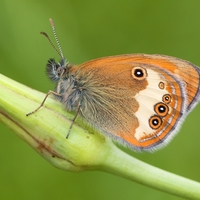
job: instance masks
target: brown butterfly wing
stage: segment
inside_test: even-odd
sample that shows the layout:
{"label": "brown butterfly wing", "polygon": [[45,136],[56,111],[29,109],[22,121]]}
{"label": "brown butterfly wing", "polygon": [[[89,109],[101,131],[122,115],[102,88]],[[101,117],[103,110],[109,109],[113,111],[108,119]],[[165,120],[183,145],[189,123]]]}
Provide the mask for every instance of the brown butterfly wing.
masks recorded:
{"label": "brown butterfly wing", "polygon": [[199,78],[200,70],[192,64],[186,61],[171,57],[158,55],[153,55],[137,54],[135,55],[126,55],[103,58],[94,60],[83,64],[74,69],[73,75],[81,86],[83,92],[81,106],[81,114],[85,120],[120,143],[128,146],[133,149],[140,150],[152,150],[161,147],[168,142],[177,130],[177,128],[186,115],[196,104],[199,98]]}

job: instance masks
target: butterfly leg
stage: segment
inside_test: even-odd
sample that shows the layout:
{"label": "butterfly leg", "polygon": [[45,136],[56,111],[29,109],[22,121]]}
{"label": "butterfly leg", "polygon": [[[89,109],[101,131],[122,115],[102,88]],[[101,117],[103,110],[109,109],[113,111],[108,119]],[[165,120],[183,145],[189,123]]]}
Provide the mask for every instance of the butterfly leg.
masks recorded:
{"label": "butterfly leg", "polygon": [[77,111],[74,117],[70,126],[67,134],[66,139],[69,137],[71,130],[76,119],[80,110],[81,103],[80,105],[79,103]]}
{"label": "butterfly leg", "polygon": [[61,96],[61,94],[55,92],[50,90],[46,95],[40,106],[31,112],[27,113],[26,116],[28,116],[38,111],[44,104],[47,98],[50,94],[53,94],[57,96]]}

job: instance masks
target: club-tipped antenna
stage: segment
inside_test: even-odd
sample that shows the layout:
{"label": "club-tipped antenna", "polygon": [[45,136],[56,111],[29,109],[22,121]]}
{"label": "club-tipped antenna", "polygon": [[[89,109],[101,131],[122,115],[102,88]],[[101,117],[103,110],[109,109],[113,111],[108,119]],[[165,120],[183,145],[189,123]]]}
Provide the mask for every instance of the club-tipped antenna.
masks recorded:
{"label": "club-tipped antenna", "polygon": [[47,34],[47,33],[43,32],[39,32],[46,37],[53,48],[58,54],[61,58],[62,60],[64,57],[62,51],[62,49],[56,34],[56,32],[53,20],[50,18],[49,20],[51,24],[55,40],[56,40],[56,43],[58,47],[58,49],[57,49]]}

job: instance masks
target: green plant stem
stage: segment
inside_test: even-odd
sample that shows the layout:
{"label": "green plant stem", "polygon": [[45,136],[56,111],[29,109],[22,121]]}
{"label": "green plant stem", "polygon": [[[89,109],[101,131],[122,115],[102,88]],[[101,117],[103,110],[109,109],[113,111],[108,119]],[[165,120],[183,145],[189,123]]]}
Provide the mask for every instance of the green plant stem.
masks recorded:
{"label": "green plant stem", "polygon": [[[183,198],[192,199],[200,199],[200,183],[188,179],[163,170],[156,167],[150,165],[132,157],[121,151],[112,151],[109,157],[105,162],[103,170],[108,172],[125,178],[136,182],[171,194],[176,195]],[[117,159],[120,162],[116,162]]]}
{"label": "green plant stem", "polygon": [[58,168],[70,171],[99,170],[111,173],[139,183],[177,196],[190,199],[200,199],[200,183],[179,176],[165,171],[140,161],[130,156],[119,149],[107,138],[102,137],[94,130],[85,125],[80,118],[75,123],[68,139],[65,139],[73,115],[63,110],[59,102],[54,101],[52,98],[48,98],[44,106],[34,114],[27,117],[26,114],[39,106],[46,94],[44,94],[29,88],[2,75],[0,75],[0,120],[32,147],[49,162]]}

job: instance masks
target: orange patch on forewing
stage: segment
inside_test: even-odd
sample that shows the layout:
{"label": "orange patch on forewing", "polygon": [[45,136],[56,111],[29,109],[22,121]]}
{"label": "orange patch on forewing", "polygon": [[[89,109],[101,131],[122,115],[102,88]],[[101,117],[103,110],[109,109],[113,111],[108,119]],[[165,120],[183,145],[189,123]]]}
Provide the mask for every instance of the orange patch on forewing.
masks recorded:
{"label": "orange patch on forewing", "polygon": [[197,92],[199,87],[199,81],[200,81],[198,72],[196,70],[192,65],[192,64],[184,60],[168,56],[160,55],[137,54],[136,54],[126,54],[128,55],[114,56],[93,60],[82,65],[90,65],[91,68],[96,66],[97,65],[106,66],[104,65],[113,63],[112,64],[116,63],[121,64],[119,63],[125,64],[137,62],[138,63],[144,63],[144,64],[157,66],[158,68],[165,69],[172,73],[174,75],[181,78],[186,84],[186,92],[188,96],[188,98],[187,107],[191,102],[195,99],[193,99]]}
{"label": "orange patch on forewing", "polygon": [[95,68],[95,66],[99,65],[103,67],[104,66],[113,63],[111,64],[115,65],[115,63],[122,64],[130,64],[135,62],[140,63],[144,63],[144,64],[157,66],[158,68],[165,69],[169,71],[173,74],[176,75],[186,82],[186,88],[188,96],[188,105],[191,103],[198,89],[199,85],[199,75],[195,68],[188,62],[183,60],[168,56],[158,55],[137,54],[132,54],[134,55],[111,56],[111,57],[102,58],[90,61],[82,65],[87,65],[87,67]]}

